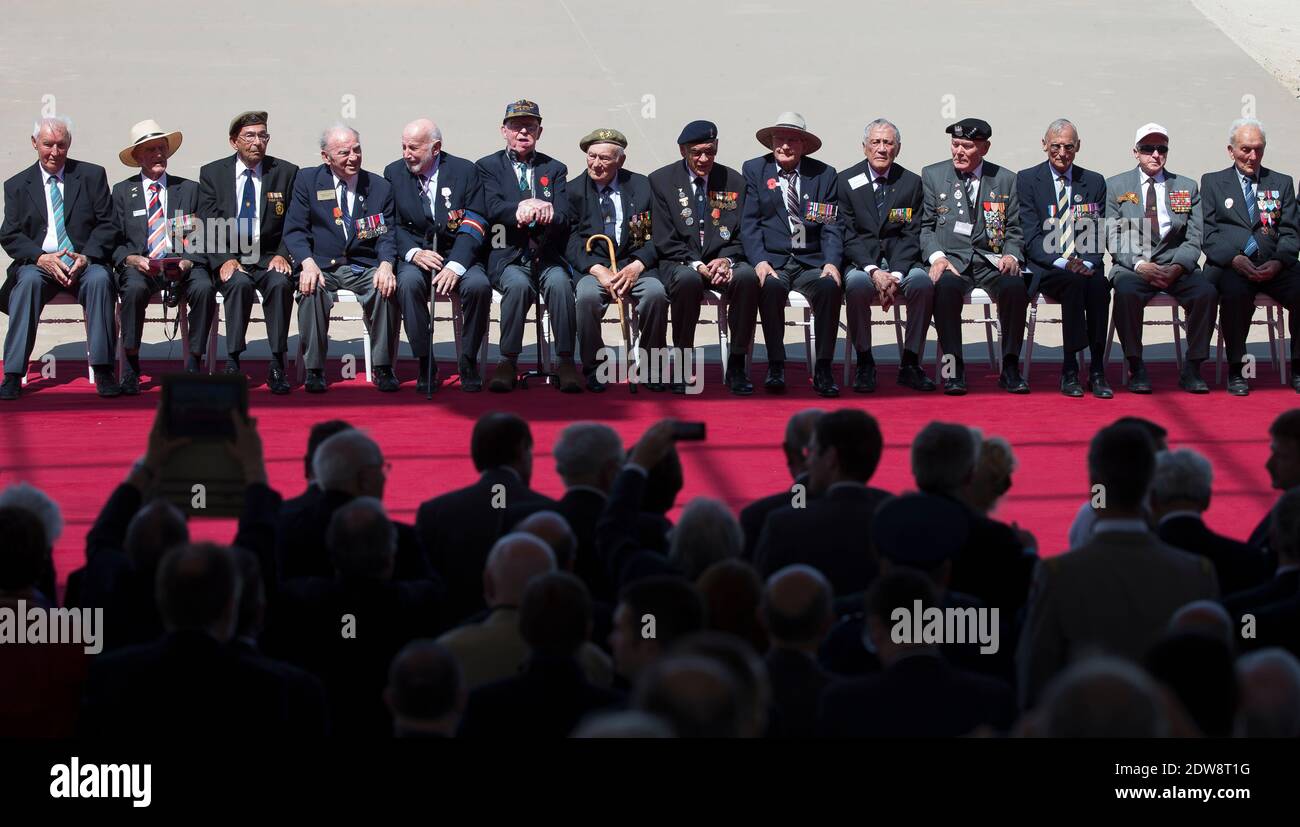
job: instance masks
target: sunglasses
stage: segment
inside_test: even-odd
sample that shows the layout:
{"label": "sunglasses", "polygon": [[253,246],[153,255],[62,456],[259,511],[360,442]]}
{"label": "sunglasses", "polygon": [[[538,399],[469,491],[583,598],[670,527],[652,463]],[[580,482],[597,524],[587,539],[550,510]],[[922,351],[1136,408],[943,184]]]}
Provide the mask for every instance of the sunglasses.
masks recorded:
{"label": "sunglasses", "polygon": [[1168,145],[1162,144],[1157,145],[1153,144],[1141,144],[1136,147],[1140,153],[1149,155],[1158,153],[1162,155],[1167,155],[1169,149]]}

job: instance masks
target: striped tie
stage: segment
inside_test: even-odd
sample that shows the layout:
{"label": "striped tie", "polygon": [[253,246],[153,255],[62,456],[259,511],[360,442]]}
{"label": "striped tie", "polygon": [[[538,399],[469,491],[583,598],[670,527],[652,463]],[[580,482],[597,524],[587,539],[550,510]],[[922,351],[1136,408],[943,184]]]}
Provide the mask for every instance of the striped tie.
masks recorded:
{"label": "striped tie", "polygon": [[1258,251],[1258,244],[1253,233],[1253,228],[1258,218],[1257,192],[1254,181],[1250,179],[1243,179],[1246,205],[1252,229],[1252,234],[1248,239],[1243,249],[1243,254],[1249,257]]}
{"label": "striped tie", "polygon": [[149,187],[148,218],[148,237],[147,246],[149,259],[155,259],[163,258],[168,251],[168,240],[166,224],[160,197],[161,186],[155,182]]}
{"label": "striped tie", "polygon": [[1068,260],[1072,258],[1075,253],[1073,216],[1070,201],[1070,189],[1066,178],[1061,178],[1057,180],[1059,185],[1057,208],[1058,225],[1060,232],[1062,257]]}
{"label": "striped tie", "polygon": [[[59,180],[52,175],[49,179],[49,192],[54,218],[54,224],[59,251],[71,252],[75,249],[67,235],[64,214],[64,203],[62,193],[59,187]],[[76,260],[71,255],[64,255],[60,258],[67,266],[72,266]]]}
{"label": "striped tie", "polygon": [[341,227],[346,241],[350,238],[350,232],[351,216],[348,207],[348,192],[346,182],[340,182],[339,187],[339,206],[342,223]]}
{"label": "striped tie", "polygon": [[792,170],[787,172],[783,171],[779,174],[786,181],[785,198],[785,203],[793,234],[802,223],[797,190],[797,170]]}

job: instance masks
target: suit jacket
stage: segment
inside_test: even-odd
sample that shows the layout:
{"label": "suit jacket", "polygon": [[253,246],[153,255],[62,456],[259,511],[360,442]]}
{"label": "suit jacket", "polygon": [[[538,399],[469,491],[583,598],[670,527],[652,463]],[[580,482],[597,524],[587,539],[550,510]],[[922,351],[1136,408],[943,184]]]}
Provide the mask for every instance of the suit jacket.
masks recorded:
{"label": "suit jacket", "polygon": [[1297,225],[1297,212],[1292,177],[1261,166],[1258,174],[1256,219],[1251,222],[1236,165],[1223,170],[1203,174],[1201,181],[1203,229],[1202,248],[1208,264],[1227,268],[1235,256],[1242,254],[1248,239],[1254,236],[1258,249],[1250,258],[1257,266],[1271,260],[1279,261],[1285,269],[1296,266],[1300,247],[1300,229]]}
{"label": "suit jacket", "polygon": [[[336,223],[334,211],[338,206],[338,192],[329,164],[322,164],[313,169],[300,171],[295,179],[292,198],[285,221],[284,240],[298,268],[306,258],[312,258],[322,271],[348,264],[375,267],[384,262],[395,266],[397,257],[396,222],[391,184],[382,177],[363,169],[358,174],[354,196],[353,225],[348,228],[346,240],[342,226]],[[382,218],[382,233],[370,238],[360,238],[354,222],[373,217]]]}
{"label": "suit jacket", "polygon": [[[563,266],[570,221],[566,184],[567,167],[559,161],[535,151],[532,157],[533,195],[521,194],[515,169],[505,149],[480,159],[477,163],[483,188],[487,219],[490,224],[504,226],[504,245],[499,248],[493,243],[488,253],[488,276],[494,280],[510,265],[517,262],[533,240],[538,246],[538,266]],[[553,203],[554,215],[551,224],[519,228],[516,222],[516,212],[519,202],[532,197]]]}
{"label": "suit jacket", "polygon": [[403,262],[411,249],[427,249],[439,253],[447,261],[454,261],[467,269],[475,263],[486,232],[485,206],[478,168],[470,161],[440,151],[437,186],[439,191],[436,197],[431,219],[422,202],[427,203],[419,192],[420,178],[409,171],[402,158],[391,163],[384,169],[384,176],[392,184],[397,220],[397,258]]}
{"label": "suit jacket", "polygon": [[[802,563],[812,566],[822,572],[831,583],[836,598],[864,591],[877,574],[878,564],[871,542],[871,524],[875,510],[890,496],[888,492],[859,485],[843,485],[827,490],[820,498],[810,499],[800,510],[787,505],[770,513],[765,521],[755,553],[754,565],[763,579],[787,565]],[[818,542],[808,542],[814,536]]]}
{"label": "suit jacket", "polygon": [[[298,170],[296,165],[271,156],[265,156],[262,161],[260,217],[256,264],[249,264],[259,270],[267,269],[273,256],[279,255],[292,262],[292,257],[284,241],[285,218]],[[233,155],[206,164],[200,168],[198,210],[200,219],[233,219],[238,218],[241,194],[235,192],[235,172],[239,155]],[[225,253],[218,252],[214,247],[208,251],[208,267],[215,273],[227,260],[240,258],[236,236],[238,231],[236,227],[225,239]]]}
{"label": "suit jacket", "polygon": [[[768,515],[774,511],[791,504],[793,493],[790,489],[758,499],[743,508],[738,515],[744,539],[742,557],[752,563],[764,523]],[[793,481],[792,486],[797,484],[807,486],[807,474],[802,474]]]}
{"label": "suit jacket", "polygon": [[[1142,246],[1141,229],[1145,214],[1144,175],[1137,166],[1130,170],[1107,179],[1107,192],[1105,216],[1107,228],[1107,246],[1114,264],[1132,271],[1140,258],[1163,266],[1177,262],[1187,273],[1196,270],[1199,264],[1202,242],[1202,207],[1199,188],[1194,180],[1165,170],[1165,206],[1171,218],[1170,230],[1149,249]],[[1171,205],[1171,193],[1186,193],[1191,205],[1182,212],[1176,212]],[[1108,277],[1114,278],[1113,268]]]}
{"label": "suit jacket", "polygon": [[771,686],[774,709],[768,734],[771,738],[814,738],[819,701],[823,690],[834,682],[837,677],[823,669],[813,657],[803,652],[774,645],[764,657]]}
{"label": "suit jacket", "polygon": [[1255,649],[1277,646],[1285,649],[1300,659],[1300,595],[1294,595],[1277,602],[1263,607],[1256,611],[1256,639],[1244,641],[1248,648]]}
{"label": "suit jacket", "polygon": [[[555,506],[555,510],[565,518],[575,535],[576,545],[573,573],[585,582],[594,600],[607,603],[615,601],[617,596],[612,582],[597,552],[596,543],[596,525],[607,501],[607,495],[587,488],[569,488]],[[530,515],[544,509],[544,504],[539,500],[508,506],[502,533],[512,531],[514,526]]]}
{"label": "suit jacket", "polygon": [[[1017,173],[1017,194],[1020,205],[1025,255],[1032,266],[1034,291],[1041,276],[1056,268],[1056,259],[1061,257],[1061,240],[1058,227],[1057,207],[1058,203],[1054,174],[1050,163],[1046,161]],[[1074,210],[1074,239],[1077,257],[1092,265],[1092,274],[1104,276],[1104,214],[1106,198],[1106,182],[1100,174],[1074,164],[1070,172],[1071,205]]]}
{"label": "suit jacket", "polygon": [[682,572],[666,557],[666,532],[671,526],[663,516],[641,511],[648,479],[643,471],[625,468],[617,475],[596,527],[597,554],[617,594],[625,585],[636,580],[658,575],[683,576]]}
{"label": "suit jacket", "polygon": [[[736,262],[744,261],[744,252],[741,241],[741,222],[746,190],[744,178],[737,170],[715,163],[708,176],[705,185],[710,211],[717,208],[719,215],[716,227],[710,217],[702,227],[695,221],[693,176],[683,160],[671,163],[651,173],[649,179],[654,201],[652,212],[655,217],[652,227],[655,250],[660,259],[666,262],[689,265],[696,261],[707,263],[719,258],[729,258]],[[682,210],[691,209],[692,225],[687,225]],[[701,228],[704,232],[703,243],[700,234]]]}
{"label": "suit jacket", "polygon": [[964,506],[969,519],[966,543],[953,563],[949,587],[954,591],[977,598],[988,606],[1001,608],[1009,616],[1025,605],[1034,568],[1038,561],[1037,555],[1026,552],[1014,531],[1006,524],[988,517]]}
{"label": "suit jacket", "polygon": [[[616,178],[622,214],[615,251],[618,268],[626,266],[634,260],[641,262],[647,270],[656,267],[658,257],[652,238],[652,198],[649,181],[646,176],[619,169]],[[587,171],[566,185],[571,224],[566,253],[566,257],[577,278],[587,274],[592,266],[599,264],[609,267],[608,245],[598,242],[593,244],[590,253],[584,248],[590,236],[604,233],[604,223],[598,190]],[[642,216],[634,228],[630,222],[637,216]]]}
{"label": "suit jacket", "polygon": [[1248,613],[1257,613],[1266,606],[1292,598],[1300,594],[1300,568],[1293,568],[1277,574],[1269,580],[1251,588],[1228,594],[1221,601],[1235,621],[1239,621],[1242,615]]}
{"label": "suit jacket", "polygon": [[963,736],[984,725],[1000,730],[1008,730],[1017,716],[1014,695],[1009,685],[990,677],[963,671],[946,662],[935,649],[923,649],[904,657],[879,673],[834,684],[823,693],[818,720],[819,735],[832,738],[899,737],[951,738]]}
{"label": "suit jacket", "polygon": [[[63,195],[65,231],[75,251],[84,255],[93,263],[110,263],[115,235],[110,195],[105,170],[94,164],[69,159],[65,162]],[[0,230],[0,247],[12,259],[7,271],[8,277],[0,291],[0,312],[8,312],[8,298],[12,288],[12,278],[19,267],[35,263],[43,253],[42,246],[49,227],[43,176],[39,164],[34,164],[4,182],[4,215]]]}
{"label": "suit jacket", "polygon": [[620,707],[625,703],[622,694],[613,690],[594,686],[587,681],[579,664],[574,658],[532,656],[521,674],[490,683],[471,691],[457,738],[518,739],[522,738],[559,739],[567,738],[586,715],[605,709]]}
{"label": "suit jacket", "polygon": [[[778,181],[779,168],[773,153],[746,161],[742,168],[746,188],[742,212],[741,235],[746,258],[753,265],[765,261],[775,268],[783,267],[791,257],[806,268],[820,268],[828,263],[839,267],[843,258],[843,223],[837,213],[822,223],[807,219],[807,212],[800,217],[805,233],[803,250],[793,250],[788,213]],[[838,193],[835,168],[806,155],[800,161],[798,170],[801,206],[806,210],[813,204],[824,204],[838,210]]]}
{"label": "suit jacket", "polygon": [[[922,258],[928,266],[929,258],[937,252],[943,252],[957,270],[965,272],[976,255],[1010,255],[1020,261],[1024,259],[1021,214],[1015,176],[1011,171],[985,160],[982,165],[979,193],[980,208],[971,216],[968,198],[951,160],[947,160],[924,167],[921,174],[923,189],[922,225],[920,238]],[[996,229],[991,234],[987,219],[999,213],[1005,226],[999,241]],[[967,222],[973,220],[971,235],[959,234],[955,228],[959,221]]]}
{"label": "suit jacket", "polygon": [[1163,635],[1175,610],[1198,599],[1217,599],[1219,591],[1213,566],[1207,559],[1194,557],[1159,540],[1149,532],[1098,531],[1087,544],[1064,554],[1043,560],[1035,570],[1026,623],[1019,642],[1017,665],[1022,706],[1033,707],[1047,682],[1073,660],[1095,648],[1137,661]]}
{"label": "suit jacket", "polygon": [[898,164],[892,164],[886,179],[886,193],[883,214],[877,211],[873,182],[876,175],[866,159],[838,175],[838,199],[844,227],[844,268],[856,267],[865,270],[868,264],[907,274],[911,268],[921,265],[920,238],[923,203],[923,188],[920,176]]}
{"label": "suit jacket", "polygon": [[1214,566],[1222,595],[1229,595],[1258,586],[1269,577],[1265,557],[1258,549],[1215,533],[1206,526],[1202,519],[1188,515],[1176,517],[1162,521],[1157,528],[1157,534],[1162,541],[1181,549],[1207,558]]}
{"label": "suit jacket", "polygon": [[456,620],[465,618],[484,608],[482,576],[488,553],[503,531],[506,509],[493,507],[493,487],[499,484],[504,487],[505,505],[510,506],[537,503],[542,507],[555,508],[553,500],[529,489],[514,472],[505,468],[493,468],[484,472],[476,483],[421,503],[417,514],[416,531],[433,567],[441,574],[447,584],[450,618]]}
{"label": "suit jacket", "polygon": [[[121,268],[129,255],[148,255],[148,190],[138,173],[114,185],[111,194],[116,245],[111,257],[114,267]],[[165,221],[197,221],[198,186],[195,182],[167,173]],[[201,267],[207,267],[208,257],[199,250],[190,249],[189,233],[178,234],[175,223],[169,223],[167,231],[172,237],[173,248],[168,255],[182,257]],[[182,240],[182,249],[175,249],[176,240]]]}
{"label": "suit jacket", "polygon": [[[523,671],[531,654],[531,647],[521,634],[519,621],[520,611],[517,607],[499,606],[489,611],[480,621],[464,624],[445,633],[438,640],[454,654],[461,666],[464,685],[471,691],[496,681],[517,676]],[[594,686],[609,688],[614,680],[613,664],[611,658],[590,641],[584,641],[576,655],[586,680]]]}

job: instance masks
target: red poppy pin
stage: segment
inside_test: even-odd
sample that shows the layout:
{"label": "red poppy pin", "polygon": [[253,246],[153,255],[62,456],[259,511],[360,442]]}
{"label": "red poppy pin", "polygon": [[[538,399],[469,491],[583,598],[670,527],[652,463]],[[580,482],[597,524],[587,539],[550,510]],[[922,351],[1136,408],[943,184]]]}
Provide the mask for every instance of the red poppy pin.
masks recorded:
{"label": "red poppy pin", "polygon": [[769,178],[766,183],[769,190],[777,188],[778,184],[776,178]]}
{"label": "red poppy pin", "polygon": [[549,186],[549,176],[542,176],[539,180],[543,187]]}
{"label": "red poppy pin", "polygon": [[717,208],[712,209],[711,217],[714,219],[720,218],[721,210]]}
{"label": "red poppy pin", "polygon": [[337,206],[333,208],[333,217],[337,219],[341,217],[341,209]]}

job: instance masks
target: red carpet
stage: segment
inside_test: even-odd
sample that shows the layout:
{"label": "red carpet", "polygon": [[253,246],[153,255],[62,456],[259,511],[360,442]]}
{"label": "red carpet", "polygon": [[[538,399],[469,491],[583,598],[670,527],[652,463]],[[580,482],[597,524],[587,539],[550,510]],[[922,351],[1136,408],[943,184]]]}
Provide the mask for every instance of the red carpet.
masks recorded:
{"label": "red carpet", "polygon": [[[1101,426],[1124,414],[1148,417],[1170,429],[1170,445],[1195,447],[1211,458],[1216,474],[1209,525],[1231,536],[1244,539],[1273,501],[1264,464],[1268,454],[1268,427],[1275,415],[1300,402],[1266,367],[1248,398],[1232,398],[1217,386],[1209,396],[1194,397],[1177,390],[1174,365],[1152,365],[1156,394],[1142,398],[1118,389],[1115,400],[1067,399],[1056,391],[1058,366],[1039,363],[1033,375],[1033,394],[1013,397],[996,388],[995,377],[971,366],[972,393],[962,399],[920,394],[895,386],[893,366],[881,366],[881,389],[871,396],[848,393],[836,400],[818,399],[792,362],[787,395],[735,399],[719,384],[718,366],[710,365],[704,394],[683,397],[612,387],[605,394],[561,395],[552,387],[536,384],[508,395],[462,393],[450,379],[429,403],[415,394],[412,362],[400,366],[406,381],[401,394],[383,395],[359,380],[333,385],[325,396],[309,396],[297,387],[289,397],[273,398],[263,384],[265,364],[249,365],[257,380],[249,395],[263,441],[272,485],[289,497],[303,490],[302,456],[310,423],[339,417],[370,430],[394,465],[385,500],[398,519],[411,521],[421,500],[468,483],[476,477],[468,456],[469,435],[476,416],[496,408],[518,412],[531,423],[536,444],[534,488],[557,497],[562,490],[549,453],[560,428],[578,419],[610,423],[630,444],[652,421],[667,416],[708,422],[708,440],[681,447],[687,483],[678,505],[699,494],[717,497],[736,510],[755,498],[790,486],[779,446],[787,417],[799,408],[860,406],[879,419],[887,447],[873,484],[898,492],[911,486],[908,447],[913,436],[930,419],[958,421],[1010,440],[1020,463],[1012,488],[996,515],[1034,532],[1045,555],[1062,552],[1071,519],[1088,492],[1085,461],[1088,438]],[[158,385],[148,382],[141,397],[99,400],[83,373],[73,370],[69,379],[33,380],[18,403],[4,403],[0,443],[0,487],[26,480],[49,492],[62,506],[66,527],[55,551],[60,580],[81,564],[85,536],[104,500],[142,452],[159,396]],[[197,538],[228,541],[233,535],[233,520],[198,520],[192,531]],[[1118,365],[1113,365],[1110,380],[1118,382]]]}

